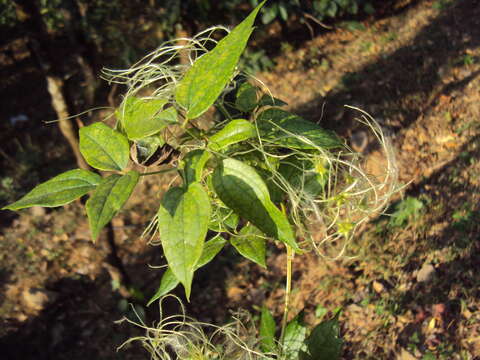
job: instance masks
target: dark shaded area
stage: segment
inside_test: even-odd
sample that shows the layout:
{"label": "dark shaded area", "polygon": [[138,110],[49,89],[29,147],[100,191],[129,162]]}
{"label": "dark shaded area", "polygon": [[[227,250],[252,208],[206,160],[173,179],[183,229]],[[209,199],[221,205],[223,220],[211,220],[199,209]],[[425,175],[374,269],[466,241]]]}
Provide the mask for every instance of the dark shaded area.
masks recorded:
{"label": "dark shaded area", "polygon": [[[0,339],[0,346],[2,350],[2,359],[8,360],[27,359],[84,359],[90,357],[96,359],[127,359],[142,358],[141,356],[133,357],[129,351],[124,351],[116,354],[114,350],[102,345],[115,343],[119,345],[131,335],[135,334],[133,327],[114,325],[112,319],[120,319],[123,315],[116,305],[121,299],[110,292],[105,278],[93,283],[87,279],[79,279],[65,278],[50,285],[47,290],[51,291],[58,298],[50,306],[39,314],[36,318],[29,320],[14,331]],[[4,331],[10,328],[16,329],[19,325],[11,322],[4,325]],[[84,295],[101,292],[107,296],[101,297],[92,297]],[[138,347],[135,351],[139,356],[142,352]]]}

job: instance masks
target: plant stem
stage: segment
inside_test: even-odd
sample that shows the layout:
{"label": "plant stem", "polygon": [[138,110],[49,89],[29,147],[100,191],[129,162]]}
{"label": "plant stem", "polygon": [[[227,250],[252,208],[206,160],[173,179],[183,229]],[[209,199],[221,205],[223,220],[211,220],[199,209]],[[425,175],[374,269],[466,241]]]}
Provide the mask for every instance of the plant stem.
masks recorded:
{"label": "plant stem", "polygon": [[142,173],[138,176],[145,176],[159,174],[168,172],[176,170],[179,170],[176,167],[174,168],[166,169],[152,172]]}
{"label": "plant stem", "polygon": [[[285,331],[287,325],[288,315],[290,303],[291,287],[292,281],[292,265],[294,257],[294,252],[292,248],[286,243],[287,256],[286,279],[285,294],[285,298],[284,309],[281,326],[280,343],[282,345],[284,341]],[[281,209],[284,214],[286,214],[286,209],[283,203],[281,203]]]}
{"label": "plant stem", "polygon": [[223,104],[223,103],[218,102],[217,106],[220,111],[228,120],[232,120],[232,118]]}
{"label": "plant stem", "polygon": [[286,245],[287,251],[287,269],[286,278],[285,297],[284,310],[282,319],[281,328],[280,343],[283,344],[285,334],[285,330],[287,323],[290,304],[291,287],[292,281],[292,265],[294,257],[294,253],[292,249],[289,245]]}

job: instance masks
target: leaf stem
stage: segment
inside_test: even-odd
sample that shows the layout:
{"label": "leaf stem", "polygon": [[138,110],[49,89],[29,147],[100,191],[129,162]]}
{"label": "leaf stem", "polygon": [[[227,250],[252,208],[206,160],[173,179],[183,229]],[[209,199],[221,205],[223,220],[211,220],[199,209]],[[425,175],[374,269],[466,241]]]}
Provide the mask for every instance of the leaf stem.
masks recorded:
{"label": "leaf stem", "polygon": [[178,170],[178,168],[174,167],[175,168],[165,169],[161,170],[152,172],[142,173],[138,176],[145,176],[159,174],[168,172],[176,170]]}
{"label": "leaf stem", "polygon": [[232,118],[231,116],[225,107],[223,103],[219,102],[218,101],[217,106],[220,111],[228,120],[232,120]]}

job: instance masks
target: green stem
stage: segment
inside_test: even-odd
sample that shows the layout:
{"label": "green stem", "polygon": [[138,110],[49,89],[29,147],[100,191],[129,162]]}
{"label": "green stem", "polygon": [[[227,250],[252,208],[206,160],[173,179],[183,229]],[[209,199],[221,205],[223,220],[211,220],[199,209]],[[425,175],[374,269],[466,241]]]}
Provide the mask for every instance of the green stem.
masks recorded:
{"label": "green stem", "polygon": [[223,103],[218,102],[220,103],[217,103],[217,106],[220,111],[228,120],[232,120],[232,118],[228,112],[223,104]]}
{"label": "green stem", "polygon": [[291,287],[292,281],[292,265],[294,257],[294,253],[292,248],[288,245],[286,245],[287,251],[287,271],[286,275],[285,298],[284,309],[281,326],[280,344],[283,344],[284,340],[285,333],[285,329],[287,325],[288,316],[290,304]]}
{"label": "green stem", "polygon": [[[290,304],[290,300],[292,281],[292,265],[294,257],[294,253],[293,248],[286,244],[287,256],[286,279],[285,294],[285,298],[284,309],[281,326],[280,342],[283,346],[284,341],[285,331],[287,325],[288,315]],[[284,214],[286,214],[286,209],[283,203],[281,203],[281,209]]]}
{"label": "green stem", "polygon": [[168,172],[178,170],[176,167],[174,168],[166,169],[152,172],[142,173],[138,176],[145,176],[159,174]]}

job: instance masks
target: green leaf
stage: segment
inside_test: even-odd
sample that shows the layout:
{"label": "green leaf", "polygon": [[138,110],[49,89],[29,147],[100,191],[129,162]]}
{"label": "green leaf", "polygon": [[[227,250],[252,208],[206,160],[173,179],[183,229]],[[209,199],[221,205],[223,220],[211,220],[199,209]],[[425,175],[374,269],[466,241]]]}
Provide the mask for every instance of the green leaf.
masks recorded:
{"label": "green leaf", "polygon": [[159,287],[153,297],[148,301],[147,306],[149,306],[154,302],[164,296],[177,287],[180,282],[178,280],[175,276],[170,268],[168,267],[166,271],[163,274],[160,283]]}
{"label": "green leaf", "polygon": [[252,225],[248,225],[244,226],[236,236],[231,238],[231,243],[240,254],[246,258],[258,264],[264,268],[266,268],[266,241],[264,237],[262,232]]}
{"label": "green leaf", "polygon": [[255,169],[262,178],[266,184],[269,190],[270,195],[270,199],[276,204],[278,204],[282,202],[284,198],[285,194],[285,193],[278,185],[275,181],[274,177],[271,171],[255,166]]}
{"label": "green leaf", "polygon": [[257,122],[260,134],[263,139],[267,140],[279,145],[301,149],[314,149],[317,147],[328,149],[341,147],[342,143],[336,134],[322,128],[313,122],[307,121],[298,116],[277,108],[269,108],[261,113],[257,118]]}
{"label": "green leaf", "polygon": [[214,103],[234,74],[235,68],[242,53],[253,30],[253,23],[258,12],[263,5],[265,1],[263,1],[248,16],[225,37],[219,41],[214,49],[197,59],[178,84],[175,95],[177,103],[186,109],[186,119],[192,119],[196,118],[201,115]]}
{"label": "green leaf", "polygon": [[276,3],[265,9],[262,16],[262,20],[263,24],[268,24],[273,21],[276,17],[278,13],[278,7]]}
{"label": "green leaf", "polygon": [[328,7],[325,12],[326,15],[333,18],[334,17],[336,16],[338,11],[338,7],[336,3],[332,1],[331,1],[328,6]]}
{"label": "green leaf", "polygon": [[256,137],[257,134],[255,126],[251,123],[244,119],[236,119],[229,122],[219,131],[210,137],[209,140],[208,147],[214,151],[218,151],[222,150],[235,143],[247,140],[251,138]]}
{"label": "green leaf", "polygon": [[102,180],[90,198],[86,201],[86,209],[93,240],[96,240],[101,230],[116,214],[123,206],[130,196],[138,181],[139,177],[139,173],[135,171],[130,171],[124,175],[113,174]]}
{"label": "green leaf", "polygon": [[136,157],[136,161],[140,164],[145,164],[158,149],[165,144],[165,142],[160,135],[154,135],[135,141],[135,145],[137,152]]}
{"label": "green leaf", "polygon": [[257,105],[260,107],[267,106],[273,106],[278,107],[288,105],[287,103],[277,98],[271,96],[267,94],[264,94],[261,98]]}
{"label": "green leaf", "polygon": [[291,157],[282,161],[278,169],[278,171],[284,178],[295,190],[304,194],[310,197],[315,197],[322,193],[328,180],[328,169],[319,162],[316,166],[313,162],[295,157]]}
{"label": "green leaf", "polygon": [[315,327],[305,342],[307,347],[305,351],[300,350],[300,360],[335,360],[340,359],[342,349],[343,341],[339,336],[339,324],[338,320],[339,312],[332,320],[322,322]]}
{"label": "green leaf", "polygon": [[271,200],[268,188],[260,176],[251,166],[234,159],[229,158],[223,160],[214,171],[212,180],[214,189],[218,196],[225,204],[239,215],[249,221],[268,236],[281,241],[289,245],[298,252],[299,250],[297,243],[296,245],[294,234],[286,216],[274,204]]}
{"label": "green leaf", "polygon": [[218,232],[224,232],[227,228],[231,230],[235,230],[239,222],[239,218],[237,214],[230,209],[222,207],[217,207],[212,214],[209,225],[209,229]]}
{"label": "green leaf", "polygon": [[163,248],[168,264],[175,276],[183,285],[185,289],[187,299],[189,299],[191,290],[191,285],[195,268],[202,254],[205,238],[207,233],[210,216],[210,202],[207,193],[199,183],[193,183],[186,188],[172,187],[164,196],[158,214],[158,225]]}
{"label": "green leaf", "polygon": [[81,169],[74,169],[61,174],[37,186],[19,200],[2,208],[2,210],[17,210],[28,207],[34,206],[53,207],[65,205],[80,197],[96,187],[100,182],[102,178],[98,175],[89,171]]}
{"label": "green leaf", "polygon": [[298,360],[300,350],[306,350],[305,341],[307,329],[303,321],[303,310],[293,319],[288,323],[285,329],[284,337],[283,342],[283,351],[286,360]]}
{"label": "green leaf", "polygon": [[80,140],[80,150],[83,156],[89,165],[99,170],[114,171],[122,171],[126,166],[129,159],[129,145],[128,140],[124,135],[100,122],[98,122],[91,125],[84,127],[79,130]]}
{"label": "green leaf", "polygon": [[266,306],[262,307],[260,322],[260,327],[259,331],[261,346],[262,351],[267,352],[275,352],[276,345],[275,342],[275,332],[276,328],[274,319],[272,315]]}
{"label": "green leaf", "polygon": [[399,202],[395,206],[395,211],[391,215],[389,223],[389,226],[394,227],[399,227],[407,224],[409,219],[416,220],[420,215],[424,207],[423,202],[411,196],[407,196],[406,198]]}
{"label": "green leaf", "polygon": [[116,115],[118,117],[129,139],[136,140],[156,134],[168,125],[169,123],[176,122],[176,111],[172,106],[163,112],[163,107],[169,102],[165,99],[144,99],[131,96],[126,98]]}
{"label": "green leaf", "polygon": [[286,8],[284,4],[279,4],[278,7],[279,13],[282,20],[286,22],[288,19],[288,13]]}
{"label": "green leaf", "polygon": [[257,88],[249,83],[245,81],[239,88],[236,95],[235,105],[236,109],[237,109],[243,112],[249,112],[253,110],[257,105]]}
{"label": "green leaf", "polygon": [[204,167],[206,163],[209,159],[211,155],[210,153],[204,150],[197,149],[191,151],[184,156],[183,161],[183,167],[186,185],[195,182],[200,181]]}
{"label": "green leaf", "polygon": [[213,238],[205,243],[201,256],[196,266],[196,269],[202,267],[210,262],[222,249],[227,241],[220,235],[218,235]]}
{"label": "green leaf", "polygon": [[359,8],[358,7],[358,3],[354,1],[355,2],[350,2],[348,7],[347,10],[350,14],[354,14],[354,15],[358,13]]}
{"label": "green leaf", "polygon": [[[226,241],[222,236],[217,236],[212,239],[206,242],[203,249],[202,254],[196,266],[196,270],[197,269],[209,263],[222,249],[226,242]],[[180,283],[173,273],[170,268],[167,268],[162,277],[159,288],[153,297],[149,301],[146,306],[148,306],[152,303],[168,293],[178,286],[179,282]]]}

